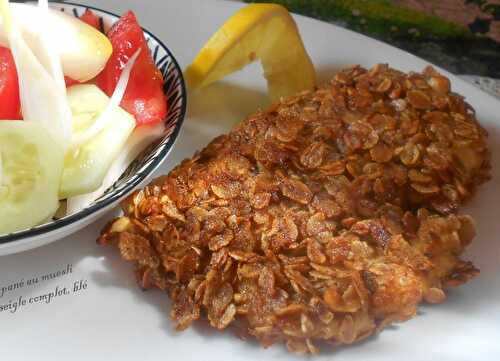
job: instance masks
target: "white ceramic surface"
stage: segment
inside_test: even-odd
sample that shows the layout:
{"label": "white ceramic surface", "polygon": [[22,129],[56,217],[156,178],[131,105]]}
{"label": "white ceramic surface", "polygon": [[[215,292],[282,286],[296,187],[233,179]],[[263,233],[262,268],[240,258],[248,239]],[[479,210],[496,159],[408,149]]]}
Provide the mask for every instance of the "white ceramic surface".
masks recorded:
{"label": "white ceramic surface", "polygon": [[[493,154],[493,181],[482,187],[474,200],[466,209],[478,222],[478,235],[465,256],[481,269],[481,276],[468,284],[451,292],[446,304],[424,307],[415,319],[389,329],[359,345],[338,349],[315,358],[290,355],[280,345],[264,350],[254,343],[241,342],[228,332],[220,333],[199,325],[180,334],[174,332],[168,318],[169,304],[166,295],[158,291],[143,292],[136,286],[131,266],[121,261],[115,249],[96,246],[95,241],[100,229],[110,217],[103,218],[74,235],[37,250],[0,258],[0,289],[12,282],[62,268],[68,263],[73,263],[73,272],[69,275],[12,291],[0,297],[0,305],[16,301],[20,295],[25,300],[64,286],[72,287],[81,280],[87,280],[87,290],[54,299],[48,304],[27,304],[13,313],[9,311],[0,312],[0,360],[117,360],[122,361],[191,360],[210,361],[289,360],[384,361],[395,360],[496,361],[500,359],[500,208],[499,175],[500,139],[500,102],[460,79],[452,78],[454,89],[463,94],[476,109],[479,118],[490,133],[490,143]],[[256,65],[189,99],[188,118],[173,152],[157,174],[166,172],[184,158],[205,145],[215,136],[230,129],[233,124],[265,102],[265,84],[260,75],[261,69]],[[143,24],[160,37],[176,55],[181,64],[187,65],[200,47],[220,24],[242,4],[213,0],[93,0],[88,3],[116,12],[134,9]],[[385,61],[402,70],[419,70],[428,64],[414,56],[343,29],[302,17],[296,17],[306,45],[324,81],[336,70],[346,65],[357,63],[367,66]]]}

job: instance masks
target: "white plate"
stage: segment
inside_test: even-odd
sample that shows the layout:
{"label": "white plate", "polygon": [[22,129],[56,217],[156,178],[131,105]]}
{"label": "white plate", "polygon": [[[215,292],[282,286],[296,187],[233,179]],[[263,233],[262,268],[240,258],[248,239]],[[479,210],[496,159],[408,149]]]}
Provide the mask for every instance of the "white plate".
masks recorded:
{"label": "white plate", "polygon": [[[56,298],[49,304],[27,304],[14,313],[0,312],[0,360],[156,360],[301,360],[305,358],[288,354],[281,345],[265,350],[253,343],[241,342],[227,332],[221,333],[199,326],[180,334],[175,333],[168,318],[169,307],[166,295],[156,291],[141,292],[135,284],[131,267],[120,260],[115,249],[95,246],[95,239],[106,220],[102,219],[74,236],[28,253],[0,258],[0,288],[12,282],[64,268],[68,262],[73,264],[73,272],[69,275],[10,292],[0,298],[0,306],[22,295],[24,300],[50,291],[56,287],[73,286],[74,282],[87,279],[87,290]],[[490,144],[493,152],[494,180],[481,188],[479,194],[466,209],[478,222],[478,234],[466,256],[482,270],[481,276],[470,283],[451,292],[448,301],[442,305],[424,307],[417,318],[387,330],[362,344],[343,348],[324,354],[316,359],[341,361],[398,360],[496,361],[500,359],[500,226],[500,194],[497,190],[500,180],[499,168],[500,142],[499,102],[459,79],[452,77],[453,88],[465,96],[477,111],[478,117],[490,133]],[[187,64],[210,35],[241,4],[212,0],[103,0],[88,3],[117,13],[133,8],[143,24],[160,37],[176,55],[181,64]],[[263,102],[265,84],[256,65],[189,100],[189,115],[173,154],[159,172],[165,172],[180,161],[208,143],[212,137],[226,131],[236,122]],[[402,70],[421,70],[427,63],[411,55],[363,36],[323,23],[302,17],[297,18],[306,46],[324,79],[336,69],[349,64],[359,63],[366,66],[385,61]]]}

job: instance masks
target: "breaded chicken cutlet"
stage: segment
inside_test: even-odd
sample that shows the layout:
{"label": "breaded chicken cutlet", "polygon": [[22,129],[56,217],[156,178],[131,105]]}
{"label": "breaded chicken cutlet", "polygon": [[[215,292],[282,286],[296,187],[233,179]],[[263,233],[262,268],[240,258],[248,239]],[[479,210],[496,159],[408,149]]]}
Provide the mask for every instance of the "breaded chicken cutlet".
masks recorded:
{"label": "breaded chicken cutlet", "polygon": [[228,134],[218,137],[203,150],[128,199],[123,205],[124,215],[109,224],[98,241],[103,244],[116,244],[125,260],[134,262],[139,283],[145,289],[154,287],[167,291],[173,302],[171,317],[180,331],[197,319],[206,319],[216,330],[232,326],[243,336],[256,338],[265,346],[284,341],[291,351],[316,353],[320,344],[349,344],[367,337],[391,323],[412,318],[421,302],[439,303],[445,300],[445,288],[466,282],[480,272],[470,263],[458,258],[476,234],[471,217],[456,214],[459,207],[474,194],[477,186],[490,178],[490,164],[485,132],[476,121],[473,109],[458,95],[451,92],[449,80],[429,67],[421,73],[404,74],[385,65],[377,65],[369,71],[356,66],[340,72],[327,86],[289,98],[249,117]]}

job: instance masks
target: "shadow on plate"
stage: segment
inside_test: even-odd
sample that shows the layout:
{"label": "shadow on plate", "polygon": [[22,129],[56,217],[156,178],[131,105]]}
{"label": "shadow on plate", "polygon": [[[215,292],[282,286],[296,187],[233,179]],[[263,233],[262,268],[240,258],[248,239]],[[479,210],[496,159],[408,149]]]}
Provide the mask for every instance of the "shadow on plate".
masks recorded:
{"label": "shadow on plate", "polygon": [[[102,256],[95,242],[100,229],[105,225],[112,215],[108,214],[97,221],[86,227],[77,233],[40,248],[35,249],[16,254],[1,257],[0,268],[3,282],[7,284],[22,279],[26,282],[30,279],[38,278],[39,282],[30,286],[23,287],[20,293],[26,298],[30,296],[40,293],[40,287],[47,289],[62,283],[66,283],[66,276],[41,280],[42,276],[65,269],[68,264],[72,265],[73,273],[77,273],[78,264],[86,258],[96,258]],[[11,296],[17,295],[13,292]]]}
{"label": "shadow on plate", "polygon": [[[449,301],[458,309],[465,308],[466,304],[478,307],[482,304],[491,304],[493,300],[500,300],[500,242],[499,238],[500,232],[500,193],[498,189],[500,178],[500,169],[497,157],[500,153],[500,143],[493,141],[500,138],[500,132],[498,127],[485,127],[489,134],[489,145],[492,155],[492,179],[484,185],[480,186],[474,198],[462,209],[460,213],[470,214],[476,222],[477,235],[468,248],[463,258],[471,261],[480,269],[481,273],[478,277],[467,284],[453,291],[452,295],[457,297],[450,297]],[[479,119],[484,125],[487,119]],[[481,104],[474,104],[478,110]],[[481,118],[480,111],[477,116]]]}
{"label": "shadow on plate", "polygon": [[325,66],[317,67],[316,72],[317,79],[317,83],[320,87],[321,86],[329,82],[335,75],[337,73],[341,70],[346,68],[344,66],[340,66],[328,65],[329,66]]}
{"label": "shadow on plate", "polygon": [[231,122],[233,126],[245,117],[260,109],[267,107],[270,103],[266,93],[257,90],[244,87],[229,82],[221,81],[196,91],[189,93],[189,98],[188,119],[193,119],[197,122],[202,121],[218,122],[222,121],[226,124]]}
{"label": "shadow on plate", "polygon": [[155,309],[157,314],[160,328],[166,332],[168,336],[174,337],[180,335],[175,330],[169,316],[171,303],[166,292],[162,292],[160,289],[142,290],[137,283],[132,264],[124,261],[119,254],[115,246],[100,246],[101,250],[101,256],[103,256],[102,265],[105,270],[100,270],[92,271],[90,275],[92,281],[100,287],[105,288],[113,288],[129,290],[135,301],[138,304]]}

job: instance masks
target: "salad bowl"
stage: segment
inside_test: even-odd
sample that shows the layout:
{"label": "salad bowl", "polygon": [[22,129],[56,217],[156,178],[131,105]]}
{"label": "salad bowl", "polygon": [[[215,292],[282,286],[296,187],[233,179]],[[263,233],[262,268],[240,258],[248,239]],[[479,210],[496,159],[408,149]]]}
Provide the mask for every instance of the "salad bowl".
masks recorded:
{"label": "salad bowl", "polygon": [[[98,198],[75,213],[65,215],[46,223],[22,231],[0,236],[0,256],[24,251],[45,245],[72,234],[88,225],[115,207],[135,189],[145,182],[168,156],[178,135],[186,113],[187,100],[187,94],[181,68],[170,50],[153,34],[147,30],[143,29],[146,40],[157,68],[161,71],[164,81],[163,87],[168,103],[168,113],[161,127],[154,132],[154,136],[149,135],[150,143],[145,146],[132,161],[128,167],[114,183],[103,192]],[[98,17],[101,29],[105,32],[119,19],[118,15],[97,8],[66,2],[59,2],[55,1],[50,3],[50,7],[76,17],[80,16],[88,9],[92,10]]]}

